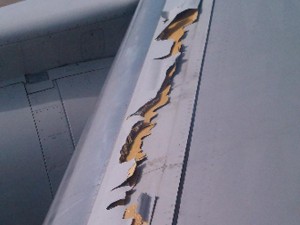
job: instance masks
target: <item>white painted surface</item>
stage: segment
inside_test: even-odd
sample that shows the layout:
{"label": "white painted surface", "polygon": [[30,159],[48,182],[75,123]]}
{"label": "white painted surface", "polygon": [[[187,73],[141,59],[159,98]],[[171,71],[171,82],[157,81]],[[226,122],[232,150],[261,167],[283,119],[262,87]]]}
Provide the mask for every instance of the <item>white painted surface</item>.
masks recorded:
{"label": "white painted surface", "polygon": [[216,0],[211,29],[203,70],[191,146],[179,215],[179,224],[236,225],[246,224],[265,225],[285,224],[296,225],[300,224],[300,166],[299,162],[300,154],[300,78],[299,74],[300,68],[299,58],[300,50],[300,19],[299,14],[300,6],[299,1],[290,0],[286,1],[244,1],[232,0],[228,1]]}

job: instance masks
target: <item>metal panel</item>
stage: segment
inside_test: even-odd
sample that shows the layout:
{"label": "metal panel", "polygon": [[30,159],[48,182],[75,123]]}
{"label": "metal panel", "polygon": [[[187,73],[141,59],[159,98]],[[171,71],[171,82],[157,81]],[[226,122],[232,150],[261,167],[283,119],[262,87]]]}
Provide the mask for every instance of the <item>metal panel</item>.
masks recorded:
{"label": "metal panel", "polygon": [[107,0],[98,1],[90,0],[83,1],[79,0],[67,1],[62,1],[58,0],[48,1],[31,0],[15,4],[8,7],[0,8],[0,82],[7,79],[11,79],[26,74],[38,73],[64,65],[95,59],[114,56],[118,49],[125,34],[138,1],[136,0],[117,0],[113,1]]}
{"label": "metal panel", "polygon": [[76,146],[80,137],[84,127],[96,104],[99,95],[107,75],[109,68],[108,66],[102,69],[77,75],[64,78],[56,80],[62,99],[66,112],[67,117],[69,121],[71,131]]}
{"label": "metal panel", "polygon": [[38,0],[28,0],[6,7],[0,8],[1,15],[0,26],[1,33],[0,36],[0,46],[10,43],[31,39],[35,39],[38,37],[52,35],[59,32],[97,23],[101,21],[108,21],[116,18],[120,18],[125,15],[132,15],[139,0],[117,0],[113,1],[107,0],[98,1],[92,0],[87,0],[83,2],[82,0],[64,1],[58,0],[46,1],[42,2]]}
{"label": "metal panel", "polygon": [[52,200],[39,142],[24,86],[20,83],[2,88],[0,90],[0,173],[0,223],[12,225],[27,224],[35,225],[41,223]]}
{"label": "metal panel", "polygon": [[0,47],[1,50],[0,55],[0,72],[1,70],[0,77],[0,81],[1,83],[8,79],[14,79],[23,75],[24,75],[25,66],[24,65],[22,61],[23,61],[22,48],[20,44],[15,44],[17,45],[9,45]]}
{"label": "metal panel", "polygon": [[[119,207],[110,207],[120,199],[124,199],[125,193],[133,188],[134,192],[128,197],[130,205],[139,208],[138,196],[144,192],[151,197],[147,203],[147,212],[142,213],[145,221],[155,224],[172,224],[183,159],[192,116],[195,94],[199,77],[201,58],[205,44],[207,29],[211,11],[211,2],[202,9],[206,12],[201,15],[202,21],[183,29],[188,33],[183,41],[185,51],[181,56],[175,55],[156,60],[153,56],[168,55],[171,45],[167,42],[154,40],[158,35],[154,35],[132,96],[117,139],[103,179],[88,224],[96,224],[100,221],[108,221],[113,224],[131,223],[122,219],[126,206],[119,200]],[[176,76],[172,82],[172,90],[170,94],[170,102],[157,110],[158,114],[151,123],[155,123],[155,127],[145,137],[141,143],[137,137],[143,132],[132,125],[137,121],[145,121],[142,116],[130,116],[141,106],[153,99],[159,90],[166,76],[173,76],[166,71],[176,62],[177,67]],[[139,151],[140,145],[147,156],[147,160],[138,163],[135,175],[139,177],[137,185],[133,187],[125,186],[117,189],[113,189],[126,180],[127,164],[133,162],[119,163],[120,151],[129,151],[131,142],[135,146],[131,148],[132,152]],[[155,33],[160,32],[165,25],[164,19],[160,17]],[[127,149],[123,148],[125,142],[128,147]],[[187,9],[182,7],[180,12]],[[198,4],[193,11],[197,11]],[[168,52],[165,47],[169,47]],[[130,212],[134,211],[131,207]]]}
{"label": "metal panel", "polygon": [[[62,67],[51,70],[42,74],[30,75],[20,80],[9,80],[1,83],[0,94],[0,149],[0,193],[0,209],[0,224],[9,224],[13,225],[26,224],[34,225],[41,224],[52,201],[51,194],[54,195],[74,150],[68,121],[78,141],[84,126],[94,107],[98,96],[113,58],[108,58],[99,60]],[[21,82],[26,83],[26,92]],[[64,102],[68,113],[64,111]],[[60,86],[60,92],[57,86],[57,82]],[[32,112],[30,107],[32,103]]]}
{"label": "metal panel", "polygon": [[82,34],[81,35],[80,39],[81,53],[83,59],[94,59],[100,57],[98,56],[103,54],[105,48],[104,33],[103,29],[99,28],[97,29],[88,31]]}
{"label": "metal panel", "polygon": [[179,215],[179,224],[209,224],[238,225],[245,224],[268,225],[281,224],[298,225],[300,220],[299,206],[300,200],[300,166],[299,162],[300,154],[300,103],[299,98],[300,94],[299,57],[300,52],[299,1],[293,0],[283,1],[275,0],[259,1],[240,1],[234,0],[226,1],[216,0],[212,24],[202,76],[191,146]]}
{"label": "metal panel", "polygon": [[[106,57],[110,57],[116,54],[127,28],[131,18],[131,15],[124,15],[123,17],[114,19],[107,21],[103,21],[59,32],[53,34],[32,39],[21,42],[21,44],[17,44],[10,45],[13,50],[16,46],[21,45],[23,57],[20,59],[16,59],[24,66],[23,73],[36,73],[64,65],[94,59]],[[6,55],[3,51],[0,55]],[[10,74],[14,76],[16,74]]]}
{"label": "metal panel", "polygon": [[74,148],[70,132],[68,123],[60,97],[56,85],[55,88],[50,89],[28,95],[32,106],[33,116],[36,122],[37,128],[41,142],[42,148],[44,153],[53,193],[55,193],[61,180],[65,170],[72,155]]}

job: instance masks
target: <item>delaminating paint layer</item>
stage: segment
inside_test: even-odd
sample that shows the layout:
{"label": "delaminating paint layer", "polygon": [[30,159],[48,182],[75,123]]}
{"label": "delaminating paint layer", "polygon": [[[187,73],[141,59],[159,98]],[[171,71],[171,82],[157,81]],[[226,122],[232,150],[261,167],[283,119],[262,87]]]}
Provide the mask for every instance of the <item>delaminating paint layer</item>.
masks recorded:
{"label": "delaminating paint layer", "polygon": [[137,205],[135,204],[130,205],[127,209],[126,207],[126,209],[123,216],[123,219],[132,219],[132,221],[131,225],[145,225],[149,224],[147,222],[143,220],[142,216],[137,211]]}
{"label": "delaminating paint layer", "polygon": [[[172,85],[176,70],[177,60],[175,59],[166,71],[165,77],[155,97],[150,100],[143,105],[134,113],[130,116],[139,116],[142,118],[133,125],[120,151],[119,163],[124,163],[135,159],[135,164],[129,169],[127,177],[123,183],[113,189],[113,190],[127,185],[131,187],[130,191],[126,191],[124,198],[110,204],[106,209],[111,209],[119,205],[125,205],[130,202],[130,197],[133,192],[133,189],[138,182],[140,173],[138,172],[142,163],[147,159],[147,157],[142,148],[144,138],[150,135],[156,124],[153,120],[158,114],[158,110],[170,102],[170,93],[172,90]],[[171,56],[180,55],[182,51],[182,40],[186,32],[185,28],[197,20],[198,14],[198,9],[188,9],[179,13],[169,25],[160,33],[156,39],[156,41],[167,40],[173,41],[173,44],[168,55],[153,60],[163,60]],[[145,218],[137,211],[139,204],[132,204],[124,211],[123,219],[132,219],[132,225],[144,225],[148,224]]]}
{"label": "delaminating paint layer", "polygon": [[142,121],[138,121],[132,128],[129,135],[127,137],[126,142],[122,147],[121,151],[120,152],[121,155],[119,160],[121,164],[122,163],[134,159],[138,162],[143,160],[146,156],[143,152],[141,148],[142,144],[142,139],[151,134],[151,129],[155,126],[149,122]]}
{"label": "delaminating paint layer", "polygon": [[132,221],[131,225],[144,225],[149,224],[147,221],[149,214],[149,209],[151,198],[148,194],[144,193],[141,193],[138,199],[138,204],[132,204],[126,208],[126,209],[123,215],[123,219],[132,219]]}
{"label": "delaminating paint layer", "polygon": [[174,41],[174,43],[171,49],[169,56],[171,55],[175,55],[178,53],[180,53],[182,45],[182,41],[181,41],[185,33],[185,27],[189,26],[191,24],[197,19],[198,15],[198,9],[188,9],[178,14],[168,27],[167,26],[157,38],[157,40],[165,40],[169,39]]}

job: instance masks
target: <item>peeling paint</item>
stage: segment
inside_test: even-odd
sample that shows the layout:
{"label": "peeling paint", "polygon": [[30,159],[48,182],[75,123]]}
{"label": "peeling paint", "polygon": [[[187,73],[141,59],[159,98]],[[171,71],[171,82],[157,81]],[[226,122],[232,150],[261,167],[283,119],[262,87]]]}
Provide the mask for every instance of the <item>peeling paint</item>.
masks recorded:
{"label": "peeling paint", "polygon": [[125,197],[122,199],[120,199],[111,203],[106,209],[109,210],[113,208],[118,206],[125,205],[129,202],[130,198],[130,197],[133,192],[131,190],[126,192],[125,193]]}
{"label": "peeling paint", "polygon": [[[159,58],[155,58],[152,60],[164,60],[169,57],[167,64],[170,64],[164,75],[162,75],[160,82],[163,82],[157,86],[158,91],[153,93],[155,96],[144,104],[134,113],[130,115],[127,119],[138,116],[139,120],[133,124],[129,133],[126,138],[125,143],[121,146],[119,161],[120,164],[127,163],[132,160],[136,161],[128,170],[127,176],[123,182],[118,186],[112,189],[112,191],[119,190],[118,194],[120,199],[112,202],[107,208],[108,210],[121,205],[129,204],[131,195],[134,191],[134,187],[137,185],[141,171],[141,164],[147,159],[147,155],[143,151],[142,147],[144,138],[150,135],[156,124],[153,120],[158,114],[158,110],[166,105],[170,102],[170,93],[172,89],[172,85],[176,70],[177,60],[177,56],[181,54],[182,48],[182,40],[185,34],[185,28],[194,22],[195,22],[198,16],[198,10],[190,8],[179,12],[157,37],[155,41],[168,41],[168,46],[170,47],[168,55],[162,56]],[[143,213],[141,213],[137,204],[132,204],[126,208],[122,219],[132,219],[131,225],[144,225],[148,224]],[[148,198],[148,205],[150,196],[144,193],[142,197]],[[125,188],[123,187],[127,185],[130,187]],[[124,192],[125,197],[121,198]],[[165,49],[162,54],[166,54]],[[170,41],[174,42],[171,46]],[[143,205],[141,201],[139,205]]]}
{"label": "peeling paint", "polygon": [[191,24],[197,19],[198,15],[198,10],[196,9],[188,9],[177,15],[173,21],[171,22],[169,26],[167,26],[157,38],[157,40],[165,40],[170,39],[174,41],[174,43],[169,54],[170,55],[174,55],[180,52],[181,46],[182,48],[182,43],[181,39],[182,39],[185,33],[185,27],[190,25]]}
{"label": "peeling paint", "polygon": [[149,206],[150,207],[151,198],[148,194],[144,193],[141,193],[138,199],[138,203],[137,204],[133,204],[126,208],[126,209],[123,215],[123,219],[132,219],[132,225],[143,225],[148,224],[150,210]]}
{"label": "peeling paint", "polygon": [[120,152],[121,155],[119,159],[120,163],[122,163],[134,159],[138,162],[139,161],[141,161],[146,158],[146,154],[142,151],[141,147],[142,147],[142,139],[149,135],[151,130],[155,125],[148,122],[148,123],[144,121],[138,121],[132,128],[126,140],[126,142],[122,147],[121,151]]}
{"label": "peeling paint", "polygon": [[138,163],[134,163],[134,165],[128,170],[128,174],[127,179],[133,176],[136,170],[137,164]]}
{"label": "peeling paint", "polygon": [[[124,181],[125,181],[130,178],[131,172],[136,170],[137,167],[136,162],[135,160],[131,160],[127,162],[122,164],[118,164],[118,170],[115,172],[118,173],[118,176],[115,176],[111,177],[110,184],[111,190],[117,189],[114,187],[119,187],[121,182],[120,183],[120,178]],[[134,173],[133,174],[134,176]]]}
{"label": "peeling paint", "polygon": [[[151,100],[146,103],[138,109],[138,111],[131,115],[139,115],[144,117],[144,121],[140,121],[135,124],[127,138],[126,142],[123,146],[121,150],[120,163],[130,160],[134,158],[138,161],[145,159],[146,157],[141,148],[142,146],[143,139],[151,134],[151,131],[155,124],[151,120],[157,116],[157,110],[162,107],[166,105],[169,101],[169,94],[171,90],[171,85],[176,69],[176,62],[166,71],[166,76],[162,84],[160,89],[155,97]],[[193,23],[197,19],[198,15],[198,9],[188,9],[178,14],[172,22],[162,32],[157,38],[157,40],[165,40],[169,39],[175,41],[170,51],[170,56],[180,53],[182,45],[181,39],[182,39],[185,32],[185,27]]]}
{"label": "peeling paint", "polygon": [[140,168],[137,168],[137,163],[133,163],[135,164],[128,170],[128,175],[125,181],[116,187],[112,189],[112,191],[119,188],[127,185],[128,186],[132,188],[136,185],[140,175]]}
{"label": "peeling paint", "polygon": [[175,0],[169,0],[171,1],[166,1],[164,8],[161,15],[165,20],[164,21],[167,27],[169,21],[173,21],[176,16],[183,11],[189,9],[197,9],[201,1],[202,0],[179,0],[173,1]]}
{"label": "peeling paint", "polygon": [[119,160],[121,164],[122,163],[130,160],[134,158],[136,161],[140,161],[146,158],[145,152],[144,154],[141,148],[142,148],[143,139],[151,134],[151,129],[157,124],[152,122],[152,119],[157,116],[157,110],[162,107],[166,105],[169,101],[169,95],[171,88],[172,79],[174,76],[176,68],[175,63],[167,70],[165,78],[155,98],[149,101],[141,107],[133,114],[131,116],[135,115],[139,115],[144,117],[144,121],[140,121],[135,124],[127,138],[126,142],[123,146],[120,152],[121,155]]}
{"label": "peeling paint", "polygon": [[135,204],[133,204],[126,208],[126,209],[123,216],[123,219],[132,219],[132,221],[131,225],[145,225],[149,224],[147,222],[143,220],[142,216],[137,212],[137,205]]}

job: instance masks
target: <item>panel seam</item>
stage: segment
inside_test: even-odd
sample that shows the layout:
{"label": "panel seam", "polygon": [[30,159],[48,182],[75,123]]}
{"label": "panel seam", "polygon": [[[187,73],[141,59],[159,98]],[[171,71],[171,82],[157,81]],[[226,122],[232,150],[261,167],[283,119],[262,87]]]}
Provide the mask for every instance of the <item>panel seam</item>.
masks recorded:
{"label": "panel seam", "polygon": [[190,127],[186,146],[182,169],[181,174],[178,191],[176,200],[175,204],[175,208],[172,223],[172,225],[176,225],[178,224],[178,220],[180,209],[181,202],[183,191],[185,180],[186,173],[190,150],[193,133],[194,125],[198,99],[200,90],[201,81],[206,54],[208,43],[210,32],[213,15],[215,4],[215,0],[213,0],[212,5],[211,12],[208,25],[207,32],[204,49],[203,51],[203,55],[201,63],[199,77],[196,91],[194,100],[193,109]]}
{"label": "panel seam", "polygon": [[48,169],[48,167],[44,151],[40,136],[36,121],[32,107],[32,105],[29,96],[28,92],[25,85],[23,83],[24,87],[25,91],[26,91],[26,95],[30,109],[32,116],[33,120],[37,135],[39,142],[41,152],[45,169],[46,174],[48,182],[51,195],[52,199],[54,198],[54,194],[52,185]]}
{"label": "panel seam", "polygon": [[73,152],[75,149],[75,144],[73,134],[71,127],[69,118],[66,111],[63,99],[59,88],[58,84],[56,80],[53,81],[55,85],[56,86],[60,101],[61,101],[63,111],[65,115],[66,121],[68,127],[71,140],[73,148]]}

